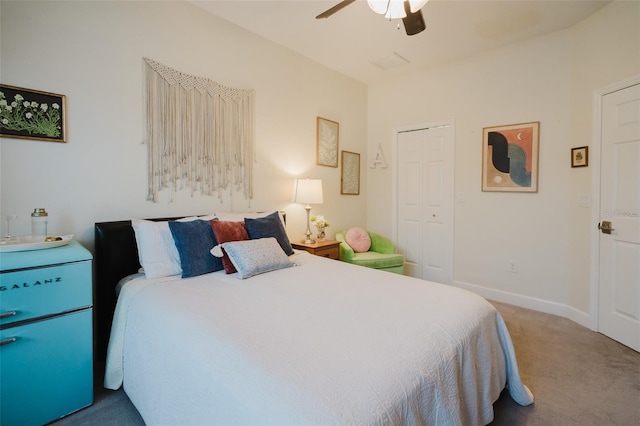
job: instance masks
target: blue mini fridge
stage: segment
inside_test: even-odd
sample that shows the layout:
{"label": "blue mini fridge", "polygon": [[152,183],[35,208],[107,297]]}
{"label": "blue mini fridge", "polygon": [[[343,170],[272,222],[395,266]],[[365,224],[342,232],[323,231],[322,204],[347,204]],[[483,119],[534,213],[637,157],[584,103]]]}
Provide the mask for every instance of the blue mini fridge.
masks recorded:
{"label": "blue mini fridge", "polygon": [[92,254],[73,239],[68,245],[38,250],[15,252],[0,252],[0,424],[4,426],[40,425],[53,421],[93,403]]}

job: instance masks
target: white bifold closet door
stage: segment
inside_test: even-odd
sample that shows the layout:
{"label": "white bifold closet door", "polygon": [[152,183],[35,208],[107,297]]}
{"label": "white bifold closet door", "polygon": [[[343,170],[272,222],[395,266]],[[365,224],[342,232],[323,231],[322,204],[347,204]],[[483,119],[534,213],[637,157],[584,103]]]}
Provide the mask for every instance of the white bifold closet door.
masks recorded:
{"label": "white bifold closet door", "polygon": [[397,133],[396,160],[396,223],[397,243],[399,251],[405,255],[405,275],[448,284],[453,280],[453,238],[454,144],[455,140],[453,123],[447,123],[401,131]]}

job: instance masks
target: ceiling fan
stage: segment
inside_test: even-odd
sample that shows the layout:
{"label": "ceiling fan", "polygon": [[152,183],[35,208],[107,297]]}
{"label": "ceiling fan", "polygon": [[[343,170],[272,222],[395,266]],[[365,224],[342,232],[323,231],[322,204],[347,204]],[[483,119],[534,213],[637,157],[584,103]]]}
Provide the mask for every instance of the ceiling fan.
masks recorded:
{"label": "ceiling fan", "polygon": [[[428,0],[366,0],[369,6],[375,13],[382,14],[389,19],[402,19],[407,35],[411,36],[422,32],[426,27],[421,11],[421,8],[425,5]],[[317,16],[316,19],[320,19],[327,18],[354,2],[356,0],[344,0]]]}

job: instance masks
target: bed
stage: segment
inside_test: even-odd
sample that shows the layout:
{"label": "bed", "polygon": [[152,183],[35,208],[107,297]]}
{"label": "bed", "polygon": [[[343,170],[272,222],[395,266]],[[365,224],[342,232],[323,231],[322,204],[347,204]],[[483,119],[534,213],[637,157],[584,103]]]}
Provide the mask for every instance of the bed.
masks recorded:
{"label": "bed", "polygon": [[[242,241],[217,241],[238,271],[230,274],[224,269],[183,278],[179,275],[148,278],[138,271],[140,263],[131,221],[96,223],[97,283],[115,294],[117,282],[119,293],[113,317],[105,373],[105,388],[123,388],[147,424],[264,424],[317,425],[360,424],[409,425],[482,425],[493,421],[493,404],[506,386],[513,400],[522,405],[533,404],[533,395],[521,381],[509,333],[500,314],[485,299],[462,289],[331,260],[295,250],[291,255],[278,251],[278,239],[263,236]],[[277,257],[281,267],[255,272],[255,264],[274,262],[250,260],[256,257]],[[102,307],[109,314],[115,296]],[[214,223],[207,218],[198,222]]]}

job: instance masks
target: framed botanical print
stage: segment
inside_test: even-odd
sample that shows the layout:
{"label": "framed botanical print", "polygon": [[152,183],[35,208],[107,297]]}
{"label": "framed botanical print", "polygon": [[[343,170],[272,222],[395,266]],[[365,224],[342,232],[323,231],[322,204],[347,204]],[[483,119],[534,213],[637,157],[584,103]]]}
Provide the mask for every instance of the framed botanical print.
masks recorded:
{"label": "framed botanical print", "polygon": [[316,163],[319,165],[333,167],[338,167],[339,128],[339,123],[321,117],[317,117],[316,148],[317,150]]}
{"label": "framed botanical print", "polygon": [[482,191],[511,192],[538,192],[538,184],[539,122],[515,124],[483,128],[482,153]]}
{"label": "framed botanical print", "polygon": [[358,153],[346,151],[342,151],[341,194],[346,195],[359,195],[360,177],[360,154]]}
{"label": "framed botanical print", "polygon": [[56,142],[67,142],[66,125],[66,96],[64,95],[17,87],[5,85],[0,85],[0,136],[14,138],[29,139]]}

